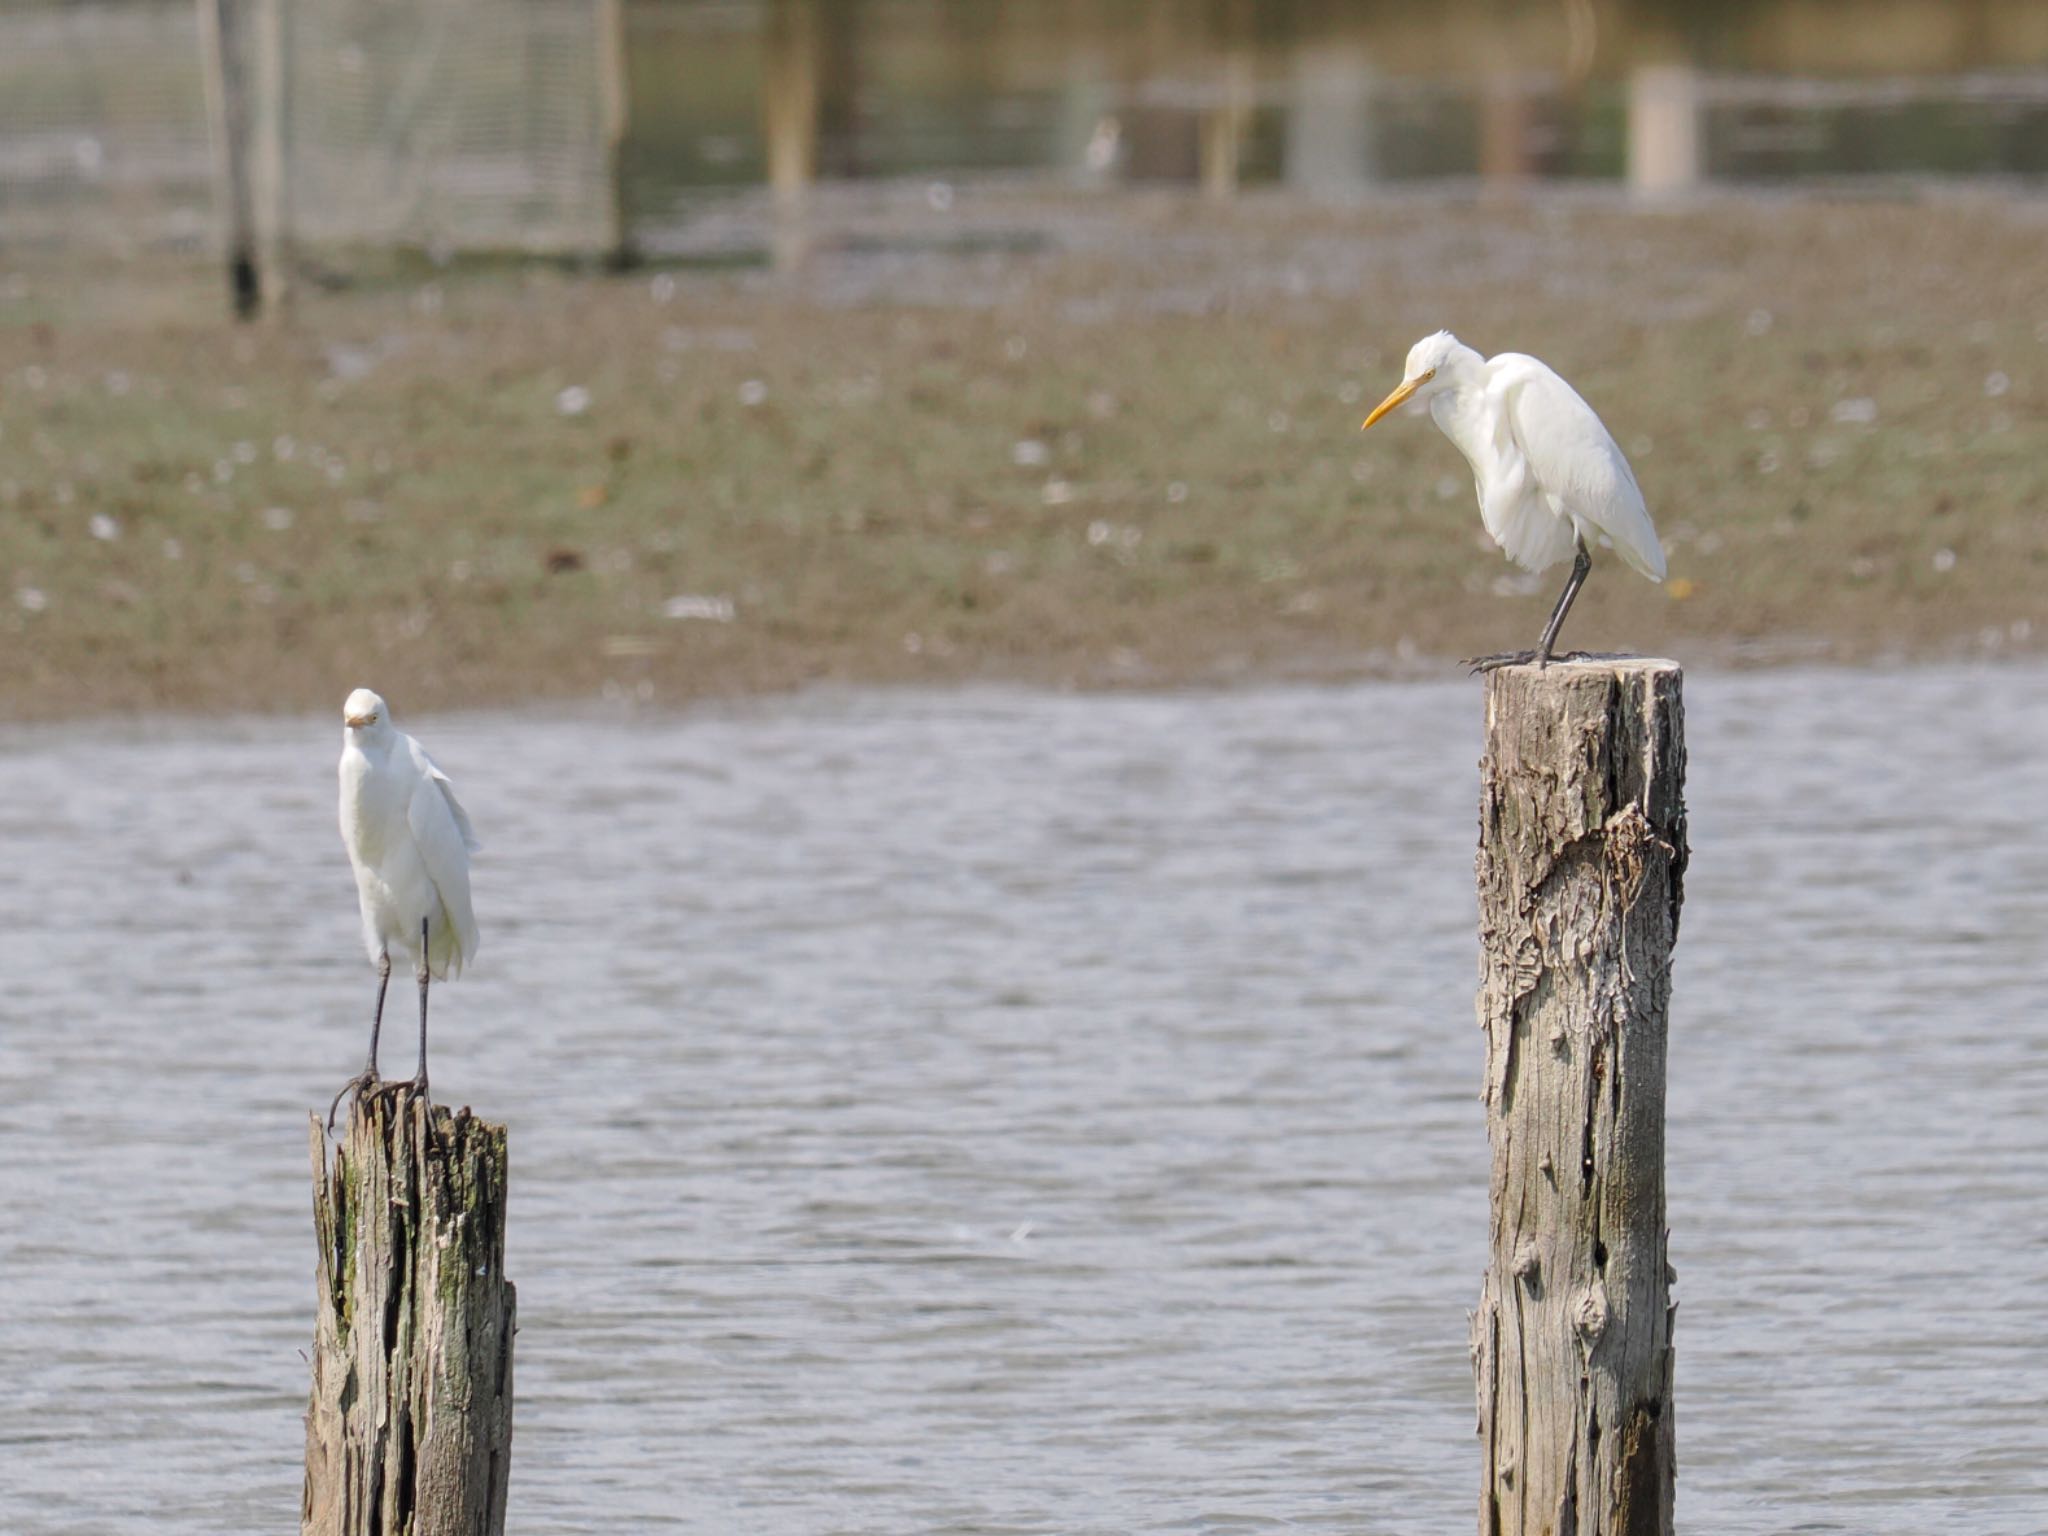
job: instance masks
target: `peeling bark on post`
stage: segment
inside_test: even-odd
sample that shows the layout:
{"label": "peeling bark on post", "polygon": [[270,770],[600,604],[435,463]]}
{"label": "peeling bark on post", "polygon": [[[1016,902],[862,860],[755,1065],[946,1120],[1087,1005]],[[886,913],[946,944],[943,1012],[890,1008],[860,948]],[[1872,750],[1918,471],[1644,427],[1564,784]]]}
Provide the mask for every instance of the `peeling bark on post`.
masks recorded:
{"label": "peeling bark on post", "polygon": [[1668,660],[1580,660],[1490,673],[1477,873],[1482,951],[1478,1020],[1487,1033],[1486,1101],[1491,1152],[1492,1251],[1471,1336],[1485,1474],[1479,1512],[1480,1536],[1671,1536],[1673,1517],[1672,1319],[1664,1192],[1664,1106],[1670,966],[1687,860],[1681,670]]}
{"label": "peeling bark on post", "polygon": [[301,1536],[503,1536],[509,1468],[515,1292],[503,1273],[507,1151],[505,1128],[437,1107],[431,1132],[422,1101],[386,1094],[352,1104],[343,1143],[329,1163],[322,1126],[316,1117],[310,1135],[318,1247],[318,1305],[307,1432]]}

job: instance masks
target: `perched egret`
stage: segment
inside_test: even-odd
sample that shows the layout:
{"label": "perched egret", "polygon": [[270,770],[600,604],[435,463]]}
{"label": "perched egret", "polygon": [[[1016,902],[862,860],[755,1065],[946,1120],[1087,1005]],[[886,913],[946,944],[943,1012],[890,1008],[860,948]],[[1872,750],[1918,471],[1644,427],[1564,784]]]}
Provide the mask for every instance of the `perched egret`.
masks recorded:
{"label": "perched egret", "polygon": [[378,1036],[394,950],[412,958],[419,987],[419,1056],[416,1077],[401,1086],[424,1097],[428,1090],[426,1039],[429,979],[456,975],[477,950],[479,939],[469,891],[469,855],[479,847],[450,781],[413,737],[394,728],[386,702],[374,692],[357,688],[345,701],[343,746],[338,768],[340,832],[357,882],[364,940],[378,980],[368,1058],[363,1072],[341,1088],[328,1117],[350,1090],[376,1089]]}
{"label": "perched egret", "polygon": [[1474,475],[1481,517],[1488,532],[1513,562],[1535,573],[1572,557],[1571,573],[1535,650],[1476,658],[1475,671],[1551,658],[1556,636],[1591,567],[1589,542],[1604,539],[1641,575],[1661,583],[1666,560],[1631,468],[1599,417],[1560,375],[1534,357],[1509,352],[1487,359],[1444,330],[1418,341],[1408,353],[1403,381],[1364,421],[1362,431],[1411,398],[1427,401],[1436,424],[1467,458]]}

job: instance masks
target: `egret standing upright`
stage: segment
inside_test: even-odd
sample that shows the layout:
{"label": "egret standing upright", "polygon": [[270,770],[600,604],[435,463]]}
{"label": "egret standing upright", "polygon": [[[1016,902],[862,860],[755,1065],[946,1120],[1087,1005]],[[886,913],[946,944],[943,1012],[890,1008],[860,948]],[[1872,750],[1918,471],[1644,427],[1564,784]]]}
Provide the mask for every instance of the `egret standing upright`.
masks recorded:
{"label": "egret standing upright", "polygon": [[1599,417],[1560,375],[1533,356],[1505,352],[1488,360],[1444,330],[1417,341],[1408,354],[1402,383],[1366,417],[1362,431],[1411,398],[1427,401],[1435,423],[1466,457],[1474,474],[1482,522],[1513,562],[1535,573],[1572,557],[1571,574],[1535,649],[1475,658],[1474,671],[1551,659],[1558,632],[1591,567],[1589,541],[1607,540],[1633,570],[1660,583],[1667,572],[1664,555],[1632,470]]}
{"label": "egret standing upright", "polygon": [[340,831],[358,886],[363,933],[370,960],[379,977],[368,1058],[363,1072],[342,1087],[329,1111],[329,1126],[342,1096],[378,1087],[377,1045],[393,950],[413,958],[419,989],[419,1057],[415,1078],[400,1086],[424,1097],[428,1090],[426,1035],[429,979],[457,975],[480,943],[469,891],[469,856],[479,845],[450,781],[413,737],[394,728],[386,702],[374,692],[357,688],[345,701],[343,747],[338,769]]}

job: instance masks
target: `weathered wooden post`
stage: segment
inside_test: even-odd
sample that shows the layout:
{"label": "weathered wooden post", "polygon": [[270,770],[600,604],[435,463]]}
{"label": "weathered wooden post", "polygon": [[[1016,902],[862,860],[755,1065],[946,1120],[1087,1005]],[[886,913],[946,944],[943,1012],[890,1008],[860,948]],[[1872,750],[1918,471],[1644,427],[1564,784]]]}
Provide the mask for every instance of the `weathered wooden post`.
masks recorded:
{"label": "weathered wooden post", "polygon": [[1663,660],[1578,660],[1501,669],[1488,675],[1477,881],[1483,961],[1477,1013],[1487,1034],[1486,1101],[1491,1152],[1492,1253],[1471,1335],[1485,1473],[1478,1519],[1482,1536],[1669,1536],[1673,1528],[1672,1273],[1667,1263],[1664,1185],[1665,1070],[1670,971],[1687,856],[1680,668]]}
{"label": "weathered wooden post", "polygon": [[512,1420],[512,1347],[516,1292],[503,1273],[508,1145],[504,1128],[437,1106],[431,1131],[424,1102],[380,1093],[352,1105],[343,1142],[329,1163],[321,1122],[310,1127],[318,1249],[318,1299],[302,1510],[302,1536],[503,1536]]}

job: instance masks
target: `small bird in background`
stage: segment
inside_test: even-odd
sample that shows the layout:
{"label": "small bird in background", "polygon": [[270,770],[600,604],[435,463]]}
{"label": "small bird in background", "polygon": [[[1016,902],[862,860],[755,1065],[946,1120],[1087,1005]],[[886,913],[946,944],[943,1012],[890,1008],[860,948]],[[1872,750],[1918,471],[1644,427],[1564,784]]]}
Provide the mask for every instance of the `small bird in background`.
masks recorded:
{"label": "small bird in background", "polygon": [[1590,542],[1607,541],[1630,567],[1654,582],[1666,576],[1665,558],[1631,467],[1596,413],[1559,374],[1534,357],[1509,352],[1487,359],[1445,330],[1419,340],[1408,353],[1402,383],[1362,422],[1362,431],[1411,398],[1427,401],[1433,420],[1471,463],[1484,527],[1513,562],[1535,573],[1571,557],[1571,574],[1535,649],[1470,659],[1474,671],[1551,659],[1558,632],[1591,567]]}
{"label": "small bird in background", "polygon": [[428,1095],[426,1041],[429,980],[455,975],[476,954],[479,938],[469,890],[469,856],[479,846],[451,782],[413,737],[395,728],[386,702],[374,692],[357,688],[345,701],[343,746],[338,768],[340,831],[357,883],[365,944],[379,977],[367,1063],[362,1073],[345,1084],[330,1107],[328,1127],[343,1096],[378,1088],[377,1052],[381,1018],[394,952],[412,958],[419,988],[419,1059],[415,1078],[394,1087]]}

